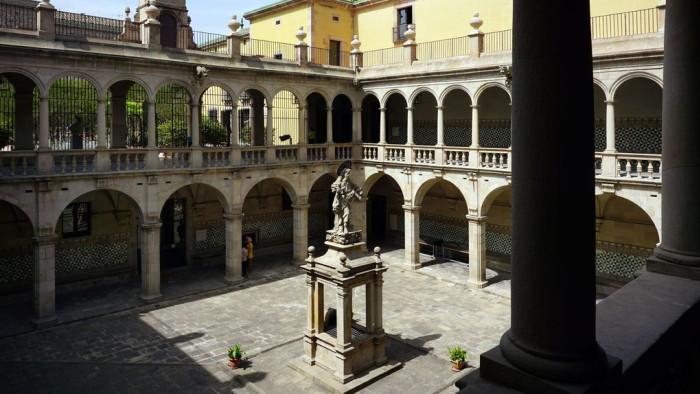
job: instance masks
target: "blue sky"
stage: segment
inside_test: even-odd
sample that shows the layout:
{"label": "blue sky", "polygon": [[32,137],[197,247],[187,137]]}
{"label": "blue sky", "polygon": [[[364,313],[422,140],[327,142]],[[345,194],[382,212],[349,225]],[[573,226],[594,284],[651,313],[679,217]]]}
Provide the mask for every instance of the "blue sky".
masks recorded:
{"label": "blue sky", "polygon": [[[226,25],[234,13],[240,16],[245,12],[273,3],[279,0],[188,0],[187,5],[189,14],[192,19],[193,30],[213,33],[226,34],[230,31]],[[129,6],[132,10],[132,15],[138,4],[138,0],[102,1],[78,0],[54,0],[50,3],[62,11],[81,13],[92,15],[120,19],[124,17],[124,7]],[[249,22],[245,22],[244,26],[249,26]]]}

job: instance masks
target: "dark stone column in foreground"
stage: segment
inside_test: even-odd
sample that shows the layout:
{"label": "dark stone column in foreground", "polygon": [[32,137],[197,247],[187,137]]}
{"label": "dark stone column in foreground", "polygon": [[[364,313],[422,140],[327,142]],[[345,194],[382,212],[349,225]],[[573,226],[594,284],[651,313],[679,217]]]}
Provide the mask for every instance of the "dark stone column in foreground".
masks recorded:
{"label": "dark stone column in foreground", "polygon": [[594,173],[590,166],[594,142],[590,127],[593,116],[592,57],[588,1],[542,0],[538,1],[514,0],[513,30],[512,129],[512,328],[503,335],[499,347],[482,356],[480,373],[483,378],[530,392],[549,392],[548,384],[596,385],[604,376],[608,366],[607,357],[597,343],[595,333],[595,263],[594,200],[591,192],[594,188]]}
{"label": "dark stone column in foreground", "polygon": [[664,44],[664,77],[662,135],[662,230],[661,242],[647,263],[647,270],[700,280],[700,133],[698,129],[700,122],[700,72],[700,23],[700,3],[693,0],[671,0],[667,2]]}

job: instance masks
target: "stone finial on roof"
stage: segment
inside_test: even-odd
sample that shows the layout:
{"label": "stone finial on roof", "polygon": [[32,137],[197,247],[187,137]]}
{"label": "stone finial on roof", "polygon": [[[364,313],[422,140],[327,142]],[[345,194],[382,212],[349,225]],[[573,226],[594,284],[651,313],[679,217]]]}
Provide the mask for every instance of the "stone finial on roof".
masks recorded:
{"label": "stone finial on roof", "polygon": [[306,45],[306,44],[303,40],[307,37],[307,33],[304,31],[303,30],[303,26],[299,26],[299,30],[296,32],[295,37],[299,40],[297,43],[297,45]]}
{"label": "stone finial on roof", "polygon": [[350,44],[352,48],[351,53],[355,53],[359,52],[359,48],[362,43],[361,42],[358,38],[358,35],[354,35],[353,38],[353,39],[350,43]]}
{"label": "stone finial on roof", "polygon": [[483,21],[479,16],[479,12],[475,12],[473,15],[475,16],[470,20],[469,25],[475,30],[471,33],[478,32],[479,32],[479,28],[483,25]]}
{"label": "stone finial on roof", "polygon": [[237,33],[238,29],[241,27],[241,23],[237,20],[237,15],[233,13],[232,18],[227,24],[227,25],[232,32],[233,33]]}
{"label": "stone finial on roof", "polygon": [[149,3],[148,7],[145,7],[144,10],[149,20],[156,20],[159,15],[161,11],[160,8],[157,7],[151,4],[150,0]]}
{"label": "stone finial on roof", "polygon": [[406,40],[404,43],[404,46],[411,45],[415,43],[416,32],[415,31],[415,25],[411,24],[407,25],[407,29],[404,33],[404,38],[405,36]]}

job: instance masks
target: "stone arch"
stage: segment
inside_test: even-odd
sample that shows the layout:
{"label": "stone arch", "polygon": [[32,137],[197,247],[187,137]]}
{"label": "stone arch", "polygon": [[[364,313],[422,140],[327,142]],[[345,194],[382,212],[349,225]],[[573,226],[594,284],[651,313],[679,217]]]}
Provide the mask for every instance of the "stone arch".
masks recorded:
{"label": "stone arch", "polygon": [[264,100],[268,102],[272,102],[272,97],[269,91],[264,87],[260,85],[255,84],[245,85],[242,89],[239,89],[238,93],[238,97],[240,100],[240,97],[248,91],[252,90],[260,92],[263,96]]}
{"label": "stone arch", "polygon": [[[194,98],[191,88],[185,84],[178,82],[160,84],[156,93],[156,145],[162,147],[185,147],[191,145],[191,108]],[[184,92],[185,97],[181,97],[181,91]]]}
{"label": "stone arch", "polygon": [[456,146],[467,147],[471,145],[472,141],[472,109],[470,108],[472,104],[472,97],[466,88],[458,85],[454,85],[444,90],[440,97],[440,104],[443,108],[443,118],[444,144],[447,146]]}
{"label": "stone arch", "polygon": [[408,104],[405,95],[401,92],[397,90],[392,90],[392,93],[386,99],[384,104],[385,112],[385,118],[386,142],[390,144],[406,144],[408,135],[407,122],[407,110]]}
{"label": "stone arch", "polygon": [[274,94],[272,101],[273,112],[272,141],[273,145],[286,145],[300,142],[302,131],[300,131],[300,109],[301,104],[298,93],[288,89],[278,89]]}
{"label": "stone arch", "polygon": [[[217,200],[221,205],[225,214],[231,212],[231,203],[227,197],[225,192],[218,187],[212,184],[203,182],[193,182],[195,183],[181,184],[174,184],[170,187],[161,191],[158,196],[157,206],[160,212],[164,206],[167,200],[171,198],[171,196],[183,189],[188,189],[188,193],[194,197],[196,197],[203,192],[211,191]],[[204,187],[204,191],[199,189],[200,185]]]}
{"label": "stone arch", "polygon": [[307,141],[309,144],[326,143],[328,136],[327,108],[331,105],[331,101],[324,94],[314,91],[307,94],[304,99],[304,104],[306,107],[306,122],[308,133]]}
{"label": "stone arch", "polygon": [[235,128],[232,124],[234,107],[234,103],[237,111],[237,100],[232,92],[226,85],[218,83],[213,83],[200,92],[197,100],[200,106],[200,144],[204,147],[218,147],[231,145],[231,134]]}
{"label": "stone arch", "polygon": [[0,149],[4,150],[31,151],[35,149],[35,142],[38,138],[39,120],[40,90],[33,79],[22,73],[14,72],[0,73],[0,80],[4,85],[5,81],[10,85],[5,89],[0,90],[0,116],[3,121],[0,125]]}
{"label": "stone arch", "polygon": [[606,102],[608,99],[608,93],[605,87],[601,82],[594,79],[593,91],[594,126],[594,137],[595,151],[600,152],[606,149],[606,119],[607,115]]}
{"label": "stone arch", "polygon": [[168,78],[163,80],[156,85],[154,91],[155,93],[154,98],[160,90],[164,87],[168,85],[176,85],[184,89],[188,93],[189,104],[193,104],[192,103],[195,97],[197,97],[191,85],[186,81],[173,78]]}
{"label": "stone arch", "polygon": [[407,188],[407,187],[400,182],[393,176],[384,172],[374,172],[368,177],[363,181],[362,190],[367,194],[372,188],[381,178],[385,176],[389,178],[398,185],[400,189],[403,196],[404,200],[411,197],[410,191]]}
{"label": "stone arch", "polygon": [[136,211],[137,220],[144,223],[145,217],[144,203],[131,195],[126,191],[117,186],[112,186],[108,188],[98,189],[86,185],[82,188],[72,188],[64,194],[62,194],[60,199],[53,204],[48,210],[41,213],[46,215],[47,220],[39,224],[47,224],[55,225],[60,219],[62,213],[68,205],[81,198],[94,192],[116,193],[120,197],[125,197],[130,206]]}
{"label": "stone arch", "polygon": [[663,80],[657,76],[647,72],[637,71],[625,74],[619,78],[611,85],[610,90],[609,96],[614,100],[618,89],[626,82],[632,79],[639,78],[643,78],[648,79],[656,83],[659,87],[663,89]]}
{"label": "stone arch", "polygon": [[640,74],[633,74],[626,78],[622,79],[620,83],[615,85],[612,92],[614,101],[615,119],[615,149],[620,152],[631,153],[662,154],[662,118],[663,90],[658,81],[644,73]]}
{"label": "stone arch", "polygon": [[421,87],[414,90],[409,94],[409,99],[408,97],[407,102],[410,106],[414,105],[414,102],[417,96],[424,92],[427,93],[431,94],[435,100],[436,104],[440,103],[439,102],[439,97],[431,88],[427,87]]}
{"label": "stone arch", "polygon": [[148,104],[151,100],[148,89],[143,84],[130,79],[115,80],[111,85],[107,85],[107,95],[106,105],[111,111],[111,122],[106,125],[107,130],[110,138],[109,145],[111,149],[147,147],[147,117],[149,108]]}
{"label": "stone arch", "polygon": [[0,289],[10,291],[30,288],[34,275],[34,238],[38,232],[31,218],[22,207],[14,202],[0,196],[0,231],[3,235],[0,245]]}
{"label": "stone arch", "polygon": [[387,91],[380,100],[380,105],[381,103],[382,108],[386,108],[386,106],[387,102],[392,95],[396,94],[400,95],[408,104],[408,99],[406,95],[402,90],[398,89],[392,89],[388,91]]}
{"label": "stone arch", "polygon": [[293,209],[293,204],[299,196],[294,186],[287,179],[277,176],[258,180],[252,179],[245,182],[242,186],[243,197],[241,209],[244,214],[243,227],[243,233],[252,235],[253,241],[259,252],[261,247],[274,247],[276,251],[285,250],[293,250],[294,231],[290,231],[293,227],[294,220]]}
{"label": "stone arch", "polygon": [[299,195],[297,191],[295,186],[287,179],[280,177],[270,177],[260,180],[256,180],[254,179],[248,180],[243,184],[241,186],[242,195],[244,198],[250,194],[250,193],[256,185],[263,182],[270,181],[279,183],[292,200],[295,201]]}
{"label": "stone arch", "polygon": [[332,96],[325,91],[321,89],[312,89],[307,91],[306,91],[303,97],[305,102],[306,102],[311,95],[316,94],[320,95],[326,102],[328,105],[328,103],[332,103]]}
{"label": "stone arch", "polygon": [[511,108],[512,98],[509,90],[499,83],[489,83],[482,86],[475,95],[476,105],[478,105],[479,123],[479,146],[487,148],[509,148],[511,144]]}
{"label": "stone arch", "polygon": [[0,195],[0,204],[6,203],[12,210],[14,216],[16,219],[20,218],[24,218],[28,221],[29,225],[28,230],[31,230],[31,235],[36,234],[36,224],[34,219],[28,214],[26,209],[31,207],[23,207],[23,204],[13,196],[2,194],[4,195]]}
{"label": "stone arch", "polygon": [[274,101],[274,98],[278,93],[286,91],[292,94],[300,104],[302,101],[303,94],[297,89],[293,87],[289,86],[282,86],[270,92]]}
{"label": "stone arch", "polygon": [[466,206],[468,201],[468,197],[456,184],[451,181],[447,179],[441,178],[437,178],[428,179],[419,184],[417,188],[415,188],[415,194],[412,198],[413,204],[416,206],[422,206],[425,198],[430,189],[439,184],[443,182],[453,186],[455,190],[459,192],[459,197],[464,201]]}
{"label": "stone arch", "polygon": [[146,91],[149,102],[155,100],[155,92],[148,83],[140,77],[132,75],[119,75],[107,81],[103,86],[103,88],[106,92],[112,89],[115,84],[125,81],[129,81],[139,85]]}
{"label": "stone arch", "polygon": [[379,143],[380,139],[380,129],[381,113],[379,109],[381,106],[379,99],[375,93],[368,93],[364,98],[362,102],[361,123],[362,137],[362,141],[366,143]]}
{"label": "stone arch", "polygon": [[463,91],[469,96],[470,102],[474,102],[474,96],[470,90],[466,87],[461,85],[451,85],[443,89],[438,98],[438,105],[444,106],[444,101],[449,94],[455,91]]}
{"label": "stone arch", "polygon": [[609,100],[611,96],[610,91],[610,90],[605,83],[601,80],[597,78],[593,78],[593,80],[594,88],[598,87],[604,94],[605,100]]}
{"label": "stone arch", "polygon": [[35,74],[23,69],[11,67],[7,68],[0,68],[0,75],[9,74],[17,74],[32,81],[39,92],[39,96],[44,96],[48,94],[48,90],[51,85],[44,85],[43,81]]}
{"label": "stone arch", "polygon": [[365,180],[362,189],[366,197],[366,226],[367,230],[366,239],[371,244],[381,243],[389,236],[398,237],[402,237],[404,219],[403,208],[404,203],[410,196],[406,191],[404,185],[397,181],[395,177],[385,173],[374,173]]}
{"label": "stone arch", "polygon": [[486,91],[490,88],[498,88],[504,91],[508,96],[512,103],[512,93],[504,84],[496,82],[489,82],[482,85],[474,92],[473,97],[473,102],[476,105],[480,105],[479,100],[484,93]]}
{"label": "stone arch", "polygon": [[481,202],[478,208],[478,214],[482,216],[488,216],[488,212],[491,206],[496,199],[505,191],[511,188],[511,184],[494,184],[485,194],[485,196]]}
{"label": "stone arch", "polygon": [[100,101],[105,99],[105,93],[95,79],[88,75],[78,72],[65,72],[54,77],[49,89],[49,125],[50,145],[51,149],[58,150],[74,149],[72,150],[93,149],[97,147],[98,114]]}
{"label": "stone arch", "polygon": [[69,77],[79,78],[88,81],[97,92],[97,98],[103,100],[105,99],[106,91],[101,83],[95,78],[91,75],[81,71],[77,70],[72,70],[70,71],[63,71],[54,75],[48,80],[46,85],[49,92],[56,82],[64,78]]}
{"label": "stone arch", "polygon": [[309,206],[308,229],[308,238],[311,239],[317,238],[320,244],[325,235],[325,231],[333,228],[334,222],[334,214],[331,206],[333,199],[333,194],[331,191],[331,185],[337,177],[335,173],[330,172],[326,173],[313,174],[317,175],[313,180],[309,179],[310,188],[307,194]]}

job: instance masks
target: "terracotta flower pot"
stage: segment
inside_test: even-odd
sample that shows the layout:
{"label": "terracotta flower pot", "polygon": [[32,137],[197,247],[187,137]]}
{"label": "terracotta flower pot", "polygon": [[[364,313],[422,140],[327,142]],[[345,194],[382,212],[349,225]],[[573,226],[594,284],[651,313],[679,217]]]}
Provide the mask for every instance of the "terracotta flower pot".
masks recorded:
{"label": "terracotta flower pot", "polygon": [[461,361],[457,362],[456,361],[452,361],[452,370],[456,372],[460,371],[465,367],[466,363],[465,361]]}
{"label": "terracotta flower pot", "polygon": [[235,359],[229,358],[229,366],[235,369],[239,368],[240,366],[241,358],[237,358]]}

